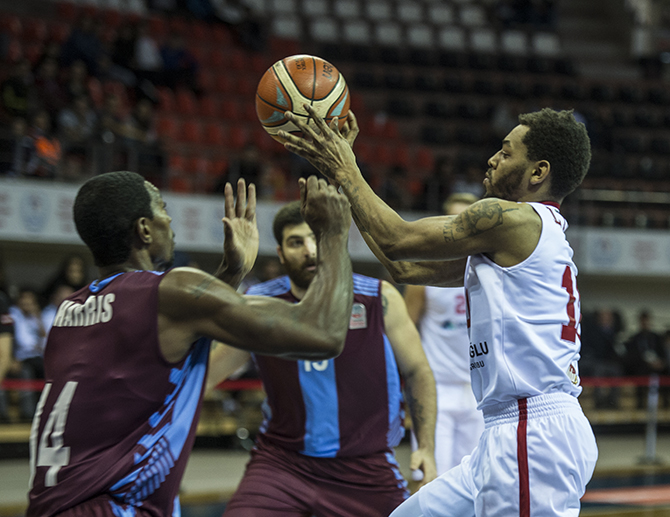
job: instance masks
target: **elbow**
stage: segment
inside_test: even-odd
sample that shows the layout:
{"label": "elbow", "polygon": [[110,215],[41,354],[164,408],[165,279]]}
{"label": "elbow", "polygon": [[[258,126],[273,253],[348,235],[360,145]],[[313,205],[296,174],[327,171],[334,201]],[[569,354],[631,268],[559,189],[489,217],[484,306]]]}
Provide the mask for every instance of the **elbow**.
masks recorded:
{"label": "elbow", "polygon": [[325,339],[319,352],[317,358],[322,360],[334,358],[340,355],[344,349],[346,337],[346,333],[344,336],[331,336]]}

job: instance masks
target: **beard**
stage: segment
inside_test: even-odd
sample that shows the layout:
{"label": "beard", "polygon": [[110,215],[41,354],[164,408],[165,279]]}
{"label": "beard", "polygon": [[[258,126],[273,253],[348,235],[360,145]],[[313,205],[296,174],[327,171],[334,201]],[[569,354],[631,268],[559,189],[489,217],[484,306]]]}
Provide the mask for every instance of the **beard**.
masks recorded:
{"label": "beard", "polygon": [[525,167],[521,165],[509,171],[505,176],[498,178],[494,185],[492,178],[493,178],[493,174],[488,174],[489,182],[486,188],[484,198],[497,198],[510,201],[514,201],[518,200],[520,187],[525,173]]}
{"label": "beard", "polygon": [[298,287],[306,290],[311,283],[317,271],[311,271],[306,268],[317,264],[314,262],[310,262],[299,265],[295,265],[285,260],[284,266],[287,274],[292,282]]}

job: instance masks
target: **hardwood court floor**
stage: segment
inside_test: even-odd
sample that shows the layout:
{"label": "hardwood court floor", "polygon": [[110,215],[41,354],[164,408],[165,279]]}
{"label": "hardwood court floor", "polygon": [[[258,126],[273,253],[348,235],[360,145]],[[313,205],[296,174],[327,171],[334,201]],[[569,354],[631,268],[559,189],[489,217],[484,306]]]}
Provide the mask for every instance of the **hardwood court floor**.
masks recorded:
{"label": "hardwood court floor", "polygon": [[[600,453],[594,477],[587,489],[581,514],[586,517],[670,517],[670,433],[659,436],[657,451],[660,464],[655,466],[641,465],[639,460],[645,453],[644,435],[605,435],[596,436]],[[247,452],[238,450],[196,448],[191,456],[182,485],[183,517],[220,517],[226,502],[241,479],[248,456]],[[0,517],[18,517],[24,514],[29,468],[27,459],[0,461]],[[404,442],[397,450],[398,461],[405,476],[409,460],[409,446]]]}

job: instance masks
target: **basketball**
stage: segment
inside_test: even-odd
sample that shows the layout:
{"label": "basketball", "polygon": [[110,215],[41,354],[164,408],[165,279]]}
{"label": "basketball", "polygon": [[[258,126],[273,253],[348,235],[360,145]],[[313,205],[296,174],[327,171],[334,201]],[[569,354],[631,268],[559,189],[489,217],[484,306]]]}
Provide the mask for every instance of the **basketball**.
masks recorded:
{"label": "basketball", "polygon": [[[282,130],[296,134],[300,133],[297,127],[284,116],[285,112],[289,111],[307,120],[308,115],[302,104],[310,104],[329,125],[333,117],[338,117],[338,127],[342,127],[346,121],[350,105],[349,90],[342,74],[330,63],[319,57],[308,55],[294,55],[278,61],[265,72],[258,85],[256,96],[256,111],[261,124],[272,137],[281,142],[284,141],[276,134]],[[309,120],[310,127],[315,128],[314,122]]]}

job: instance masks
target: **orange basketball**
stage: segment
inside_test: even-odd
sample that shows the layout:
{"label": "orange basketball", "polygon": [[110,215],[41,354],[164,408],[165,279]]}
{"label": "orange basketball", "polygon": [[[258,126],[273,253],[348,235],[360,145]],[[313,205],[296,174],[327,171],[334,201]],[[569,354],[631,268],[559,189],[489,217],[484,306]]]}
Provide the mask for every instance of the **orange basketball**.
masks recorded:
{"label": "orange basketball", "polygon": [[[344,78],[332,64],[318,57],[309,55],[295,55],[280,60],[265,72],[258,85],[256,97],[256,112],[261,123],[267,132],[278,141],[284,141],[276,134],[282,130],[292,133],[300,133],[297,127],[286,119],[284,113],[289,110],[296,115],[307,119],[308,115],[302,104],[309,104],[329,124],[334,117],[338,117],[339,127],[343,126],[346,120],[350,104],[349,91]],[[310,118],[309,123],[314,129],[314,123]]]}

